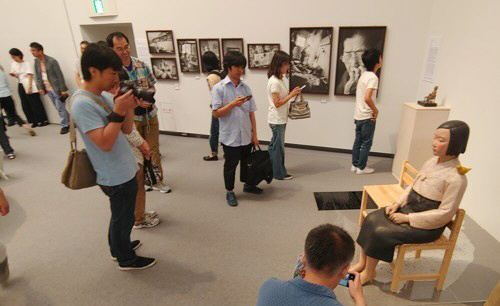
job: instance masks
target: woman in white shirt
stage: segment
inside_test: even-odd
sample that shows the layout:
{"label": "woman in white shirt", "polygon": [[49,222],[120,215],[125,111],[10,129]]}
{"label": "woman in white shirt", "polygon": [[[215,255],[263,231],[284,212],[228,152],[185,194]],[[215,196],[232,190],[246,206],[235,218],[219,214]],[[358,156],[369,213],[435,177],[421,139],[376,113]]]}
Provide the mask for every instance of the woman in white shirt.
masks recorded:
{"label": "woman in white shirt", "polygon": [[39,126],[49,125],[45,109],[39,95],[37,86],[33,76],[33,67],[27,62],[23,60],[23,54],[18,48],[11,48],[9,53],[14,61],[11,65],[10,75],[18,79],[18,91],[21,101],[22,108],[27,118],[28,122],[32,123],[32,128]]}
{"label": "woman in white shirt", "polygon": [[292,175],[288,174],[284,164],[284,154],[285,132],[288,119],[288,101],[300,93],[301,89],[297,86],[290,93],[287,86],[282,77],[288,73],[291,58],[288,54],[282,51],[277,51],[274,55],[268,70],[268,74],[267,95],[269,104],[268,113],[268,122],[272,131],[272,138],[268,149],[272,163],[273,169],[273,175],[275,179],[282,180],[288,180],[293,178]]}
{"label": "woman in white shirt", "polygon": [[[220,68],[220,64],[219,60],[214,52],[210,51],[206,51],[202,57],[202,62],[204,70],[208,71],[207,80],[209,91],[210,92],[215,85],[221,81],[221,79],[225,77],[225,72],[219,70]],[[218,161],[219,131],[219,119],[215,117],[211,113],[211,124],[209,140],[211,151],[209,155],[203,157],[203,160],[208,161]],[[211,103],[210,108],[211,110]]]}
{"label": "woman in white shirt", "polygon": [[425,162],[415,180],[394,204],[377,210],[367,215],[363,222],[357,241],[362,248],[359,262],[350,269],[359,273],[363,284],[376,278],[375,269],[380,259],[392,263],[395,246],[407,243],[425,243],[434,241],[440,237],[446,226],[450,222],[457,211],[467,186],[467,181],[465,174],[469,169],[461,167],[458,155],[465,152],[469,135],[469,127],[464,121],[452,120],[441,124],[436,130],[432,146],[434,156]]}

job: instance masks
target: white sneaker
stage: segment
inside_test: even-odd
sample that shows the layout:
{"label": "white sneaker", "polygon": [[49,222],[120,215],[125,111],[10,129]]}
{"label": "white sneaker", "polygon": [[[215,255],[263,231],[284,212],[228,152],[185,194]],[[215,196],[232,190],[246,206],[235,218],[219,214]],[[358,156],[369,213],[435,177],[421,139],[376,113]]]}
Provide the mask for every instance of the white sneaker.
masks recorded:
{"label": "white sneaker", "polygon": [[354,166],[351,166],[351,172],[353,172],[353,173],[357,171],[358,168]]}
{"label": "white sneaker", "polygon": [[134,229],[149,228],[157,226],[160,222],[160,219],[158,218],[145,218],[145,220],[141,223],[133,226]]}
{"label": "white sneaker", "polygon": [[366,167],[362,170],[358,168],[356,171],[356,174],[360,175],[365,174],[370,174],[374,172],[375,170],[372,168]]}
{"label": "white sneaker", "polygon": [[163,183],[161,182],[153,186],[152,187],[153,190],[160,191],[162,193],[167,193],[171,192],[171,188]]}
{"label": "white sneaker", "polygon": [[145,218],[155,218],[157,216],[157,212],[154,210],[150,210],[152,211],[145,211],[144,214]]}

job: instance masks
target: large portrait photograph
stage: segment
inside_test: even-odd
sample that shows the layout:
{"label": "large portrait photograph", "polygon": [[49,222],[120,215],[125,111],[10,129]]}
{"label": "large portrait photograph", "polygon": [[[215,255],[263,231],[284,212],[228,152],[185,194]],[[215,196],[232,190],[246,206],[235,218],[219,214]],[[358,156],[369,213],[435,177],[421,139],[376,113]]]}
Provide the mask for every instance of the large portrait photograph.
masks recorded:
{"label": "large portrait photograph", "polygon": [[175,58],[151,58],[153,74],[159,80],[178,80],[178,72]]}
{"label": "large portrait photograph", "polygon": [[[366,69],[362,61],[362,56],[365,51],[369,49],[376,49],[383,54],[386,29],[385,25],[375,27],[339,27],[338,52],[336,68],[335,88],[334,95],[340,95],[355,96],[357,83],[361,75]],[[380,69],[377,74],[380,80]]]}
{"label": "large portrait photograph", "polygon": [[[198,39],[199,43],[200,53],[200,59],[202,59],[204,53],[210,51],[214,53],[219,61],[219,68],[221,67],[220,65],[222,57],[221,58],[221,53],[219,39],[215,38],[211,38],[213,39]],[[204,65],[202,64],[202,72],[208,72]]]}
{"label": "large portrait photograph", "polygon": [[173,32],[170,30],[159,30],[157,31],[146,31],[146,33],[150,54],[164,54],[175,55]]}
{"label": "large portrait photograph", "polygon": [[292,61],[290,69],[290,88],[301,87],[305,85],[301,92],[306,93],[329,94],[331,58],[333,33],[333,27],[319,27],[317,28],[290,28],[290,53],[292,57]]}
{"label": "large portrait photograph", "polygon": [[270,64],[275,52],[280,50],[280,44],[247,44],[248,60],[248,67],[251,68],[267,69]]}
{"label": "large portrait photograph", "polygon": [[200,66],[199,62],[198,53],[197,43],[196,39],[177,39],[178,47],[179,57],[181,72],[200,72]]}

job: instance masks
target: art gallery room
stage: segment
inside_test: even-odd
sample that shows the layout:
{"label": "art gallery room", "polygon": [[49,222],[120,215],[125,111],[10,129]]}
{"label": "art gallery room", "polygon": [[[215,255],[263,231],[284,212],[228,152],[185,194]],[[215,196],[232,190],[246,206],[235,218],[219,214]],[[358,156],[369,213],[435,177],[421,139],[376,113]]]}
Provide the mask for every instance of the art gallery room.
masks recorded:
{"label": "art gallery room", "polygon": [[[500,203],[498,199],[500,164],[496,159],[500,150],[497,132],[500,74],[499,1],[495,0],[378,0],[244,1],[76,0],[0,1],[0,98],[5,132],[1,132],[0,191],[0,305],[431,305],[500,305]],[[156,81],[154,100],[140,116],[135,108],[135,125],[144,139],[159,131],[159,145],[134,147],[131,138],[133,104],[126,116],[115,113],[124,97],[115,97],[115,106],[98,128],[122,127],[115,134],[115,147],[124,144],[127,158],[137,151],[141,159],[138,176],[145,181],[135,185],[136,163],[131,177],[116,184],[99,184],[100,177],[119,172],[123,164],[92,142],[80,115],[75,114],[77,150],[86,148],[97,177],[88,188],[75,189],[63,183],[70,158],[71,123],[64,119],[78,89],[90,90],[104,73],[93,66],[81,73],[81,41],[88,41],[86,53],[96,49],[121,60],[123,71],[130,74],[140,60]],[[235,63],[224,74],[202,60],[211,50],[223,68],[223,63]],[[26,63],[25,81],[36,83],[41,94],[23,88],[19,61]],[[249,177],[259,167],[272,172],[251,184]],[[38,121],[29,109],[38,102],[47,117]],[[146,199],[137,222],[136,188]],[[283,86],[284,96],[270,87],[273,78]],[[133,194],[128,201],[110,203],[119,194]],[[122,32],[127,37],[112,36],[111,50],[106,39],[111,32]],[[239,130],[232,146],[227,137],[235,126]],[[284,112],[284,122],[271,121],[281,108]],[[147,266],[138,264],[139,258],[155,258]],[[63,90],[56,89],[53,75],[62,80]],[[274,60],[284,51],[287,58],[279,65]],[[368,110],[368,117],[359,118],[360,106]],[[105,156],[99,167],[93,154]],[[120,56],[130,53],[130,67]],[[135,257],[125,261],[124,249]],[[116,235],[118,223],[128,224]],[[260,167],[252,157],[262,156]],[[120,187],[133,181],[133,188]],[[134,225],[131,209],[136,209]]]}

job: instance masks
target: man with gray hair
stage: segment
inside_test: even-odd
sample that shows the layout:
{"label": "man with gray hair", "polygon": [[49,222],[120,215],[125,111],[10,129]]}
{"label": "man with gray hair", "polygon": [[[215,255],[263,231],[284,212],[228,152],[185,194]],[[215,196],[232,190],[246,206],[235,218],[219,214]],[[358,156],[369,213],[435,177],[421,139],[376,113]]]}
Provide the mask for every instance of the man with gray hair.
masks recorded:
{"label": "man with gray hair", "polygon": [[[337,301],[334,291],[340,281],[345,278],[355,251],[354,241],[345,230],[337,226],[329,224],[323,224],[311,230],[306,239],[304,253],[302,260],[305,267],[305,275],[288,281],[282,281],[272,278],[268,280],[261,286],[256,306],[299,306],[304,305],[327,306],[336,306],[343,305]],[[348,281],[349,292],[356,306],[362,306],[366,305],[358,272],[353,272],[355,279]]]}

